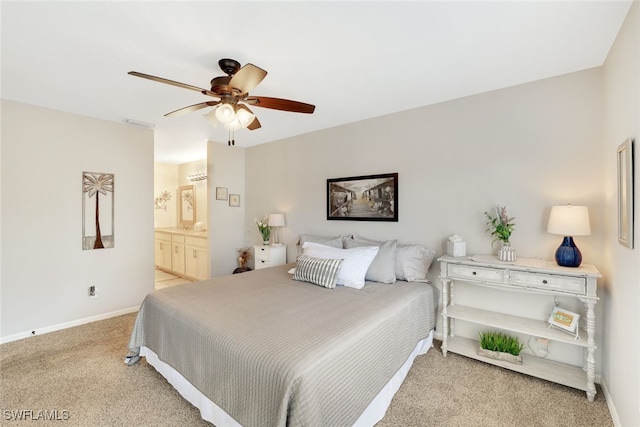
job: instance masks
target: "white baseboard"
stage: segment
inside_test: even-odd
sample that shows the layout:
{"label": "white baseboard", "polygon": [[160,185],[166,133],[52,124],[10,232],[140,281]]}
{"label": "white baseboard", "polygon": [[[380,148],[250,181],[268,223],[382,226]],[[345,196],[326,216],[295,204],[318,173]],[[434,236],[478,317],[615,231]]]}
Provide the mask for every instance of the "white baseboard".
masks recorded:
{"label": "white baseboard", "polygon": [[601,379],[600,384],[611,416],[615,427],[622,427],[622,424],[617,413],[612,397],[608,389],[607,385],[605,381]]}
{"label": "white baseboard", "polygon": [[0,344],[2,344],[30,337],[65,329],[114,317],[135,312],[139,310],[139,306],[135,306],[111,312],[85,318],[50,326],[30,331],[23,332],[3,337],[0,337]]}

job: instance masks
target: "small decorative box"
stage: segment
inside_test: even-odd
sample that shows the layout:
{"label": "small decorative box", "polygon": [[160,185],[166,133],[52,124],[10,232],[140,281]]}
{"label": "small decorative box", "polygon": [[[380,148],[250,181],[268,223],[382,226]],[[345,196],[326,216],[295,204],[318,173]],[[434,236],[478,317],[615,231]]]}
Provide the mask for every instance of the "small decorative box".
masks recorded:
{"label": "small decorative box", "polygon": [[447,240],[447,255],[457,257],[462,257],[466,256],[466,241],[455,241]]}

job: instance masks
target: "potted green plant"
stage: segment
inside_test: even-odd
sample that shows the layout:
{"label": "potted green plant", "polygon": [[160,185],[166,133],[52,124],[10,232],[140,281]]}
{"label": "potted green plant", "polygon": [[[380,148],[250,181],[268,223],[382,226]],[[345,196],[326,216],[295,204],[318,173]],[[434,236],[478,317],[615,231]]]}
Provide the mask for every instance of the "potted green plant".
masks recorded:
{"label": "potted green plant", "polygon": [[494,216],[486,211],[484,213],[487,219],[487,224],[488,228],[484,232],[489,232],[493,238],[492,245],[497,241],[502,241],[502,247],[498,253],[498,259],[501,261],[515,262],[516,258],[515,252],[510,244],[510,237],[515,228],[514,217],[509,217],[506,206],[496,205],[495,209],[496,215]]}
{"label": "potted green plant", "polygon": [[511,336],[500,332],[488,331],[479,332],[480,340],[480,348],[478,354],[487,357],[499,360],[502,360],[517,364],[522,364],[522,357],[520,353],[524,347],[524,344],[520,341],[518,337]]}

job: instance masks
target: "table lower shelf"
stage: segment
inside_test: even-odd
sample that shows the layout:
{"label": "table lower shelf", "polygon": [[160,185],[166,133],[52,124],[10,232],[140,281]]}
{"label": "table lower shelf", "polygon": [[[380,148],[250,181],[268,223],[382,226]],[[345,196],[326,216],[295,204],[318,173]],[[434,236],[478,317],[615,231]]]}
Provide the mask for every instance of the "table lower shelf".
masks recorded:
{"label": "table lower shelf", "polygon": [[462,305],[449,305],[447,308],[448,312],[447,317],[453,319],[458,319],[490,327],[509,330],[515,332],[553,340],[583,347],[588,347],[587,331],[581,331],[582,335],[578,336],[550,327],[548,321],[537,320],[490,311]]}
{"label": "table lower shelf", "polygon": [[460,337],[447,337],[447,351],[458,354],[487,363],[539,378],[570,387],[581,390],[586,391],[588,386],[586,373],[582,368],[567,364],[523,354],[523,363],[520,365],[500,360],[491,359],[478,354],[479,343],[473,340]]}

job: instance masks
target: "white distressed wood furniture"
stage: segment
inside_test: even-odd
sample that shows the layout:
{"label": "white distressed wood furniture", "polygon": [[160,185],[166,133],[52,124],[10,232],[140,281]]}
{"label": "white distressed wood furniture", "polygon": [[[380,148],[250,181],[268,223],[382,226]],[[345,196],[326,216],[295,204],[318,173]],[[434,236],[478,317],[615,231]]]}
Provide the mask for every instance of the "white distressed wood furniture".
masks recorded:
{"label": "white distressed wood furniture", "polygon": [[[459,257],[443,256],[439,258],[442,287],[442,314],[443,318],[442,335],[442,352],[445,357],[449,351],[519,372],[585,391],[590,402],[594,400],[596,392],[595,385],[595,305],[597,301],[597,279],[602,277],[595,266],[584,264],[577,268],[560,267],[555,262],[524,259],[511,263],[499,262],[495,256]],[[455,304],[454,297],[456,280],[475,285],[526,293],[537,293],[575,297],[582,301],[586,315],[586,337],[583,332],[577,337],[549,326],[547,319],[533,319]],[[583,368],[524,354],[522,366],[492,359],[478,355],[479,342],[454,335],[456,320],[472,323],[583,347],[585,358]]]}
{"label": "white distressed wood furniture", "polygon": [[286,264],[286,245],[275,246],[267,245],[254,245],[254,269],[256,270],[281,265]]}

